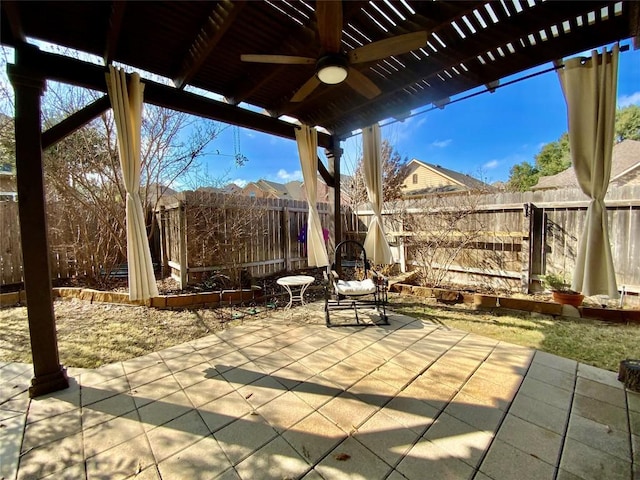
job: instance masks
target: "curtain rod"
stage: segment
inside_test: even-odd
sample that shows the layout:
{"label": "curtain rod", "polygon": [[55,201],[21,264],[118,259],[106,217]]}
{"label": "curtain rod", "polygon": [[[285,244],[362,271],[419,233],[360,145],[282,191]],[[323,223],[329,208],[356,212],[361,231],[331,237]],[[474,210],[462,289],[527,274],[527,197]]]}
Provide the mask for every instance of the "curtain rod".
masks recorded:
{"label": "curtain rod", "polygon": [[[559,60],[556,60],[553,67],[550,67],[544,70],[523,76],[499,85],[455,99],[438,106],[434,105],[423,110],[417,111],[406,116],[401,119],[394,119],[380,125],[380,128],[382,128],[396,123],[403,122],[408,119],[438,109],[444,109],[445,106],[453,104],[487,93],[492,93],[498,89],[554,71],[564,68],[564,63],[555,63]],[[362,128],[360,131],[343,138],[341,140],[346,140],[350,138],[358,136],[362,134]],[[619,51],[622,52],[629,50],[629,45],[621,45]]]}

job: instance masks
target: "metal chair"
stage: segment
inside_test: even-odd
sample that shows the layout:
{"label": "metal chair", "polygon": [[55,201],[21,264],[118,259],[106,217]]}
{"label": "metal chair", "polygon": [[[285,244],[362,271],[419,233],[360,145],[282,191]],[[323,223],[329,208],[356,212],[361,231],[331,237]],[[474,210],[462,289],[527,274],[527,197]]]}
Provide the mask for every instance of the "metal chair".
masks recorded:
{"label": "metal chair", "polygon": [[[325,306],[325,319],[327,327],[340,326],[366,326],[389,325],[388,317],[386,313],[388,281],[385,277],[372,269],[362,244],[354,240],[345,240],[337,245],[335,249],[334,263],[324,274]],[[331,311],[353,309],[355,316],[355,323],[331,323]],[[379,317],[379,321],[362,322],[357,309],[362,306],[372,307]]]}

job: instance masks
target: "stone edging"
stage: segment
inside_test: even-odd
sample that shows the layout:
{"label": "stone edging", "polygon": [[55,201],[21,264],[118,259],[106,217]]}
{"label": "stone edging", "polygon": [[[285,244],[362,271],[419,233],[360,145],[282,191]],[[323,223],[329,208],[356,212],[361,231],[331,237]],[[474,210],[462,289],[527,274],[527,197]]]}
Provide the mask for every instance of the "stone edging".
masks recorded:
{"label": "stone edging", "polygon": [[390,287],[390,291],[399,293],[403,295],[414,295],[419,297],[434,298],[443,303],[460,303],[473,304],[476,309],[509,309],[555,316],[570,316],[597,319],[617,323],[632,323],[640,325],[640,310],[629,310],[583,306],[576,308],[569,306],[564,306],[554,302],[549,302],[464,292],[453,290],[415,286],[406,284],[396,283]]}

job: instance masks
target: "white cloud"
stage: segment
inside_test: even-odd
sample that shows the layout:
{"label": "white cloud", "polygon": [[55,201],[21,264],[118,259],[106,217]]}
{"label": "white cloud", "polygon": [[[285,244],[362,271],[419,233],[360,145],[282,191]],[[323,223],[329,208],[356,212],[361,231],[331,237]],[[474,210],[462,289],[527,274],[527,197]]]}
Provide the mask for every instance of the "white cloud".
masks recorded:
{"label": "white cloud", "polygon": [[485,163],[483,166],[483,168],[488,169],[494,169],[498,167],[500,162],[499,161],[494,159]]}
{"label": "white cloud", "polygon": [[446,147],[452,143],[452,139],[445,139],[447,140],[436,141],[432,143],[431,144],[432,147],[442,148]]}
{"label": "white cloud", "polygon": [[238,178],[233,180],[232,180],[228,183],[233,183],[242,188],[243,188],[250,182],[244,179]]}
{"label": "white cloud", "polygon": [[300,170],[296,170],[292,172],[288,172],[284,169],[280,169],[277,174],[277,178],[282,181],[287,182],[295,180],[302,180],[302,173]]}
{"label": "white cloud", "polygon": [[633,93],[629,95],[623,95],[618,98],[618,106],[621,108],[627,107],[631,105],[640,105],[640,91]]}

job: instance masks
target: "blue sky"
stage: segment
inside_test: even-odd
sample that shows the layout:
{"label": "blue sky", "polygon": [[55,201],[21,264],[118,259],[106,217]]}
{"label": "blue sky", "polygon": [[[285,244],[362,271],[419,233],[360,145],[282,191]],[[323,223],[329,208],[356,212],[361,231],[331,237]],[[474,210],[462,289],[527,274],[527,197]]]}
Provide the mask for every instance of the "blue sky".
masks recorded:
{"label": "blue sky", "polygon": [[[496,90],[493,94],[487,93],[415,116],[402,123],[394,123],[383,128],[382,135],[394,145],[402,157],[415,158],[475,176],[489,182],[506,181],[512,166],[523,161],[533,162],[533,157],[544,144],[558,139],[567,129],[565,104],[556,72],[550,72]],[[242,184],[262,178],[279,182],[302,179],[295,141],[275,137],[245,129],[239,129],[239,152],[249,159],[244,167],[235,167],[232,156],[236,153],[234,138],[237,134],[235,126],[224,130],[214,142],[202,163],[211,178]],[[629,50],[620,54],[618,86],[618,106],[640,105],[640,50]],[[342,173],[351,174],[361,153],[361,137],[357,135],[343,143]],[[503,80],[501,83],[549,68],[548,64]]]}

